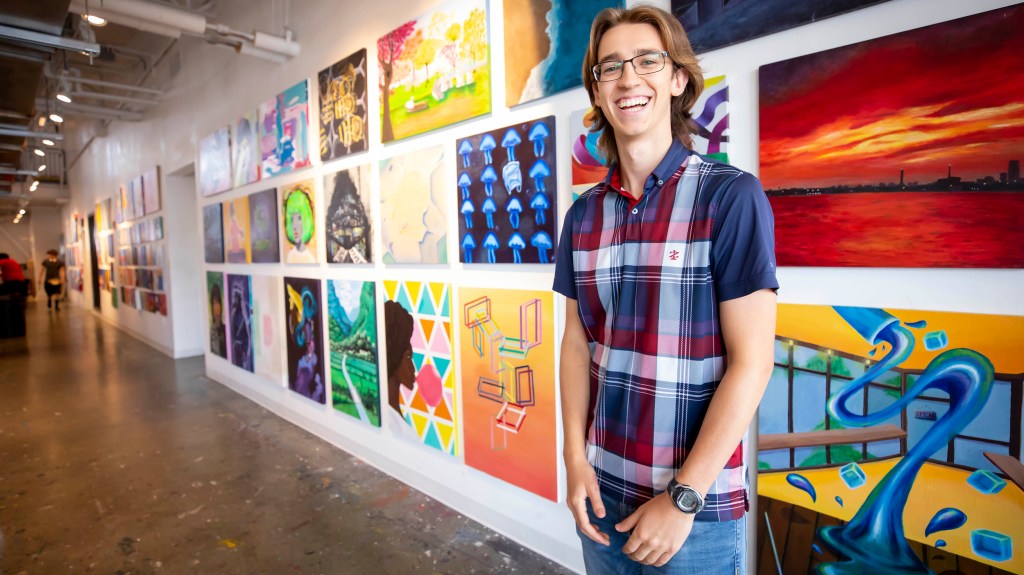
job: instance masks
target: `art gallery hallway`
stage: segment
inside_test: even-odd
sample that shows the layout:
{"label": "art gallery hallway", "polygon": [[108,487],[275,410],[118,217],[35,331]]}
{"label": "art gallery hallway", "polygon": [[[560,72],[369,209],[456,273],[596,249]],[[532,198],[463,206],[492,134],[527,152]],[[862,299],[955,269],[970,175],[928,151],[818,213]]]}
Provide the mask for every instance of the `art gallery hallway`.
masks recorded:
{"label": "art gallery hallway", "polygon": [[570,572],[416,491],[273,414],[205,376],[202,357],[174,361],[84,310],[72,308],[53,313],[36,301],[28,309],[28,352],[0,355],[0,533],[0,574],[105,573],[325,574],[344,573],[566,573]]}

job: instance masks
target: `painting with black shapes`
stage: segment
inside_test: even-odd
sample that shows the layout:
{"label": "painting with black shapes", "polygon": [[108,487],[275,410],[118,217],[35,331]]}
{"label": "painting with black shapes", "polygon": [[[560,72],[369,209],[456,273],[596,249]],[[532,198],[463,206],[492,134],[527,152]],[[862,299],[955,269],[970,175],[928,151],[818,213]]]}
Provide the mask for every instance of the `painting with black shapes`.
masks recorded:
{"label": "painting with black shapes", "polygon": [[251,261],[255,263],[276,263],[280,261],[276,190],[272,188],[249,196],[249,221],[250,227]]}
{"label": "painting with black shapes", "polygon": [[320,160],[324,162],[367,150],[368,129],[367,116],[367,49],[362,49],[321,71],[318,76],[320,103],[319,126]]}
{"label": "painting with black shapes", "polygon": [[369,263],[373,261],[372,244],[372,215],[371,211],[369,177],[370,168],[366,166],[358,166],[354,168],[324,175],[324,190],[328,200],[326,231],[326,246],[329,263]]}
{"label": "painting with black shapes", "polygon": [[321,404],[326,404],[326,392],[324,370],[323,335],[320,309],[322,304],[320,281],[316,279],[285,277],[285,299],[286,311],[288,385],[291,390]]}
{"label": "painting with black shapes", "polygon": [[204,242],[205,263],[224,263],[224,248],[222,215],[221,214],[221,203],[208,205],[203,207]]}
{"label": "painting with black shapes", "polygon": [[252,321],[252,309],[250,276],[227,274],[227,283],[229,357],[232,364],[251,372],[254,370],[253,354]]}
{"label": "painting with black shapes", "polygon": [[459,239],[460,261],[467,263],[552,263],[556,236],[556,196],[555,123],[553,115],[476,135],[456,142],[459,198]]}

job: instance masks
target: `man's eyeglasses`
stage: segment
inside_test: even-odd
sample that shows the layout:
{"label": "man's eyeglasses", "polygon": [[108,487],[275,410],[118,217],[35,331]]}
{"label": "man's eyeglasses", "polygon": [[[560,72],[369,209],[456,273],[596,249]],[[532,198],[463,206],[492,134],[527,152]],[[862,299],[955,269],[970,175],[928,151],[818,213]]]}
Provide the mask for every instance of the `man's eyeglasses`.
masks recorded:
{"label": "man's eyeglasses", "polygon": [[609,61],[602,62],[592,67],[592,72],[596,81],[603,82],[618,80],[622,75],[627,62],[631,63],[636,74],[645,75],[658,72],[665,68],[668,55],[667,51],[644,53],[627,60]]}

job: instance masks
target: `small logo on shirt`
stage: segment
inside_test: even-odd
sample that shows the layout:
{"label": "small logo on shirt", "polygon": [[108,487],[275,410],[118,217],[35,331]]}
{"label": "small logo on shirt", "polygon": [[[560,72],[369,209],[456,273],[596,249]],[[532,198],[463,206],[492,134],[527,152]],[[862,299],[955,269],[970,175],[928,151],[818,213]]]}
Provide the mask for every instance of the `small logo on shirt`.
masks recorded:
{"label": "small logo on shirt", "polygon": [[668,259],[672,261],[677,261],[679,258],[680,252],[674,249],[669,251],[668,255]]}

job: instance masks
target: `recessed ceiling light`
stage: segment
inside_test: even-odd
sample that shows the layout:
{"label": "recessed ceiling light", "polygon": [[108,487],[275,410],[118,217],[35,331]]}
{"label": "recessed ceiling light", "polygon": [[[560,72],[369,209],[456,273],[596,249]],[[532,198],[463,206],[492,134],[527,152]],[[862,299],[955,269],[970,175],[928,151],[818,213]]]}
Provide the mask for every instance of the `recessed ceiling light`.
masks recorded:
{"label": "recessed ceiling light", "polygon": [[61,123],[65,120],[62,117],[57,114],[50,114],[49,119],[54,122],[57,123]]}
{"label": "recessed ceiling light", "polygon": [[35,149],[34,152],[36,155],[41,157],[45,156],[45,152],[43,150],[39,149]]}
{"label": "recessed ceiling light", "polygon": [[25,214],[26,212],[26,210],[25,209],[21,209],[19,212],[19,214]]}
{"label": "recessed ceiling light", "polygon": [[56,96],[57,100],[58,100],[65,103],[71,103],[72,101],[70,97],[64,94],[57,94]]}
{"label": "recessed ceiling light", "polygon": [[44,164],[39,166],[38,171],[45,171],[47,166]]}
{"label": "recessed ceiling light", "polygon": [[100,27],[107,25],[107,20],[101,17],[89,14],[83,14],[82,17],[86,20],[92,25]]}
{"label": "recessed ceiling light", "polygon": [[54,146],[55,144],[52,140],[48,139],[43,139],[42,142],[45,145],[50,146]]}

